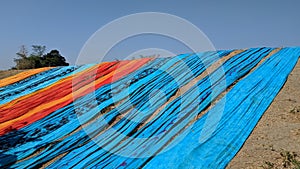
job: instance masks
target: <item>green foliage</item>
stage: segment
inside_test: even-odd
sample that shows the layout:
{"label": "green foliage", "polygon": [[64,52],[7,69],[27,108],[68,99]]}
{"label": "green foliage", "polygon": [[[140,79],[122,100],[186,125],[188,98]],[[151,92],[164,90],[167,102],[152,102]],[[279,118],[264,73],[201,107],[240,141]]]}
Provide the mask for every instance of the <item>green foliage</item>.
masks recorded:
{"label": "green foliage", "polygon": [[28,53],[25,47],[26,46],[22,46],[20,50],[17,54],[18,58],[14,59],[16,66],[12,69],[32,69],[36,68],[47,67],[52,66],[50,67],[57,66],[66,66],[70,65],[68,64],[63,56],[61,56],[58,50],[53,50],[49,52],[51,53],[44,54],[46,50],[46,48],[45,46],[33,45],[32,48],[33,53],[29,56],[27,56],[27,52]]}
{"label": "green foliage", "polygon": [[64,57],[60,55],[58,50],[52,50],[51,52],[47,54],[42,57],[41,64],[45,66],[67,66],[69,65],[66,61]]}
{"label": "green foliage", "polygon": [[32,45],[32,51],[33,51],[32,55],[35,56],[42,57],[44,54],[46,50],[46,46],[36,45]]}

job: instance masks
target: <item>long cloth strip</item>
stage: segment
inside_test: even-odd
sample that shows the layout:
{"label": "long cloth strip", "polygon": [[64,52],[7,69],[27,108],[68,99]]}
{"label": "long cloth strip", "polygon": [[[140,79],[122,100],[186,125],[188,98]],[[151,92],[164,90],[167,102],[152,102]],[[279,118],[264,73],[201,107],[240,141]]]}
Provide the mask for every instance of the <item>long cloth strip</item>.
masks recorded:
{"label": "long cloth strip", "polygon": [[[257,66],[275,48],[251,48],[233,56],[227,60],[211,74],[200,79],[207,69],[219,60],[234,51],[229,50],[191,54],[183,54],[175,57],[116,62],[108,62],[100,64],[54,68],[38,72],[23,78],[15,76],[11,82],[0,87],[0,168],[38,168],[51,161],[46,168],[224,168],[239,150],[263,114],[281,89],[300,56],[300,48],[284,48],[269,57],[261,65]],[[206,114],[204,110],[230,86],[233,86]],[[187,87],[188,83],[197,79],[184,93],[180,93],[182,87]]]}

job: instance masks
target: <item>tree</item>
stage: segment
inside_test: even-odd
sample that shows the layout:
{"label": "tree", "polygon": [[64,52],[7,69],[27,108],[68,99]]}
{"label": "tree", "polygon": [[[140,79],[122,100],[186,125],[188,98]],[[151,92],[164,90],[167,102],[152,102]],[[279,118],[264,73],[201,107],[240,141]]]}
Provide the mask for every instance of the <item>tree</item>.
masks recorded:
{"label": "tree", "polygon": [[33,52],[31,54],[28,58],[33,66],[32,68],[38,68],[45,67],[42,63],[42,57],[44,54],[46,50],[46,46],[38,45],[32,45],[32,50]]}
{"label": "tree", "polygon": [[19,56],[21,58],[26,58],[28,54],[28,52],[25,45],[22,45],[20,48],[19,52],[16,53],[18,57]]}
{"label": "tree", "polygon": [[34,67],[34,63],[27,57],[28,53],[27,49],[26,49],[25,45],[22,45],[20,48],[19,52],[16,53],[17,56],[18,57],[14,59],[14,61],[16,64],[15,69],[29,69]]}
{"label": "tree", "polygon": [[69,66],[69,64],[68,64],[63,56],[61,56],[58,50],[51,50],[49,54],[48,52],[47,54],[43,56],[42,61],[42,65],[47,66]]}
{"label": "tree", "polygon": [[32,52],[29,57],[28,54],[26,47],[23,45],[17,53],[17,58],[13,60],[15,61],[16,65],[13,69],[31,69],[44,67],[53,66],[66,66],[70,65],[68,64],[63,56],[61,56],[58,50],[51,50],[50,53],[44,54],[47,47],[38,45],[32,45]]}
{"label": "tree", "polygon": [[32,45],[32,50],[34,52],[30,55],[41,57],[43,56],[46,50],[46,46],[38,45]]}

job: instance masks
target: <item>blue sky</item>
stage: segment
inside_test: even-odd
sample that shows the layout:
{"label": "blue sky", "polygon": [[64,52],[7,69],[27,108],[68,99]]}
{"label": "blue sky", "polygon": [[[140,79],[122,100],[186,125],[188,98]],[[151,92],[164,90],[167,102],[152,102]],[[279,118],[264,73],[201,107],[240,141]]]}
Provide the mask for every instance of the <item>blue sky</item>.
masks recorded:
{"label": "blue sky", "polygon": [[[58,49],[61,53],[72,64],[74,64],[79,53],[84,44],[93,33],[106,24],[120,17],[140,12],[160,12],[172,14],[185,19],[192,23],[205,33],[217,49],[250,48],[248,47],[269,46],[275,47],[282,46],[300,46],[300,9],[300,0],[288,0],[284,1],[274,0],[255,0],[249,1],[233,0],[189,1],[159,0],[145,1],[137,0],[111,1],[89,0],[85,1],[73,0],[49,0],[45,1],[33,0],[28,0],[24,1],[18,0],[0,1],[0,18],[1,22],[0,33],[0,69],[7,69],[14,66],[13,59],[20,46],[25,44],[28,48],[32,45],[38,44],[47,46],[47,51],[54,49]],[[121,59],[126,55],[143,48],[160,48],[169,50],[176,54],[189,52],[187,48],[178,42],[165,38],[154,36],[145,36],[132,38],[119,44],[110,54],[106,60]]]}

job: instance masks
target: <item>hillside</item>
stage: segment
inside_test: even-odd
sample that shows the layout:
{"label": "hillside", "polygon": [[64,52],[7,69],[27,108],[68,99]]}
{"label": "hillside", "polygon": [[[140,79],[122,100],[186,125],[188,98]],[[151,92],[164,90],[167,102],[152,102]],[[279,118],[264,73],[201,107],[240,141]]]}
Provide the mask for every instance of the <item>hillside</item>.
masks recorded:
{"label": "hillside", "polygon": [[0,73],[0,79],[3,79],[17,74],[23,71],[24,70],[1,70]]}
{"label": "hillside", "polygon": [[[291,154],[295,153],[297,155],[296,160],[300,161],[300,89],[300,64],[299,60],[295,67],[289,76],[286,83],[283,88],[272,103],[268,109],[264,114],[254,130],[243,146],[243,147],[229,165],[228,168],[259,168],[268,167],[267,162],[273,163],[274,167],[283,168],[294,168],[294,165],[286,159],[286,151]],[[284,167],[285,163],[287,167]]]}
{"label": "hillside", "polygon": [[300,150],[293,143],[299,141],[298,94],[296,88],[299,88],[297,73],[291,73],[300,55],[300,48],[252,48],[244,50],[226,50],[193,54],[184,54],[167,58],[148,58],[75,66],[37,69],[28,71],[0,80],[0,167],[5,168],[144,168],[232,168],[258,167],[264,165],[264,161],[278,165],[281,148],[287,151]]}

